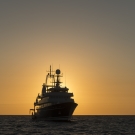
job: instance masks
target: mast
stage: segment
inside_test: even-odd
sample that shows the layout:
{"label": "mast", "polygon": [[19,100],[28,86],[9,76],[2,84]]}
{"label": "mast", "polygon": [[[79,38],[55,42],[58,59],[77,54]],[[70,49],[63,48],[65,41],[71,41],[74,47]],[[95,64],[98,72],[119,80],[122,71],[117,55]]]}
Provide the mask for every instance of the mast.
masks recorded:
{"label": "mast", "polygon": [[57,76],[56,74],[57,79],[56,82],[56,87],[60,87],[60,78],[59,80],[60,74],[60,70],[58,68],[56,71]]}

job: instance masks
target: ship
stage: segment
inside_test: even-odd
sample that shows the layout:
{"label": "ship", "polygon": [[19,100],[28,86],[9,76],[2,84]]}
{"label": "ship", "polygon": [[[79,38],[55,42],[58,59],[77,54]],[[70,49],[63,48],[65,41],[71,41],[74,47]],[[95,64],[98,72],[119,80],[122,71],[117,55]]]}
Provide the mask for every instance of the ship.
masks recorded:
{"label": "ship", "polygon": [[[61,85],[62,83],[60,80],[61,77],[63,77],[63,74],[62,74],[60,69],[56,69],[56,71],[53,71],[50,65],[50,69],[47,74],[46,77],[45,83],[43,83],[42,88],[41,94],[38,94],[34,103],[34,108],[29,110],[32,111],[32,119],[38,119],[51,120],[70,121],[72,118],[72,114],[73,116],[74,111],[78,105],[74,100],[73,97],[73,93],[69,92],[69,88],[65,87],[67,86],[62,87]],[[47,81],[49,80],[50,82]]]}

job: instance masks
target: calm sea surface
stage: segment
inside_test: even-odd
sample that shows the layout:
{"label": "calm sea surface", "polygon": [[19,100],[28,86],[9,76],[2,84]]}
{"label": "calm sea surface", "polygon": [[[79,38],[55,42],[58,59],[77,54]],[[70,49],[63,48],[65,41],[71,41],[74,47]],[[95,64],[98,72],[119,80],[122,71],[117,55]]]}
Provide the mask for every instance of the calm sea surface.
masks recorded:
{"label": "calm sea surface", "polygon": [[36,120],[32,121],[30,116],[0,116],[0,135],[135,135],[135,116],[73,116],[73,120],[70,122],[66,122],[48,121]]}

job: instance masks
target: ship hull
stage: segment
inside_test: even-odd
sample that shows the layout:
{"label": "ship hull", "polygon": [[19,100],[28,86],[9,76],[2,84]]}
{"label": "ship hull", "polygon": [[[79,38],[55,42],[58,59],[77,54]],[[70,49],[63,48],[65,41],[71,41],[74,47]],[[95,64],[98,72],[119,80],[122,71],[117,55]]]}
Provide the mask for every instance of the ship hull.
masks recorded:
{"label": "ship hull", "polygon": [[38,109],[37,110],[36,115],[35,113],[36,118],[41,118],[47,120],[62,120],[67,121],[71,120],[72,116],[73,113],[78,104],[77,103],[69,102],[67,103],[60,103],[46,107]]}

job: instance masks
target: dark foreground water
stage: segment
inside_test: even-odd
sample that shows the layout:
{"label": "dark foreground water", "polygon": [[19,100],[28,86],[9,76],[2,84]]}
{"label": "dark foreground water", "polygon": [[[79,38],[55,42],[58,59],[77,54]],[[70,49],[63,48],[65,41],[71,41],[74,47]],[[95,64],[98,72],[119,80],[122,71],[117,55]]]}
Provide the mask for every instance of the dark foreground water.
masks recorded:
{"label": "dark foreground water", "polygon": [[47,121],[37,120],[33,121],[30,116],[0,116],[0,135],[135,135],[135,116],[73,116],[73,120],[70,122],[63,122]]}

